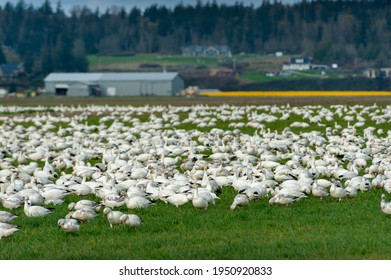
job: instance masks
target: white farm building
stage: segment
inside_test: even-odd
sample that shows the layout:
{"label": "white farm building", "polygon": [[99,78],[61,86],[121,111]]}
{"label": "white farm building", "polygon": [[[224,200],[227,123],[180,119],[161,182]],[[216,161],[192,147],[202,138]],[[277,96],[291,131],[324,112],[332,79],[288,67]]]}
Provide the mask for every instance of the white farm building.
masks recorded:
{"label": "white farm building", "polygon": [[131,72],[129,73],[51,73],[44,79],[45,87],[45,92],[48,94],[68,96],[172,96],[179,95],[184,88],[184,80],[178,73],[170,72],[148,73],[135,73]]}

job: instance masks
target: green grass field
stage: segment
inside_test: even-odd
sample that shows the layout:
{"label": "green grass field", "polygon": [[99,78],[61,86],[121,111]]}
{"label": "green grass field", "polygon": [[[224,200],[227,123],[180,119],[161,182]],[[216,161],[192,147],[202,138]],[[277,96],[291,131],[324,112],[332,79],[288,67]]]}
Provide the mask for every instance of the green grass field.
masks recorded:
{"label": "green grass field", "polygon": [[[57,220],[68,213],[67,204],[82,199],[74,195],[67,197],[65,203],[54,207],[53,213],[44,218],[26,218],[22,208],[12,211],[19,216],[12,222],[20,227],[20,231],[13,235],[0,241],[0,259],[7,260],[173,260],[235,260],[336,260],[347,259],[360,260],[364,259],[377,260],[389,259],[391,242],[389,235],[391,228],[391,219],[380,211],[380,197],[384,190],[380,189],[373,189],[352,199],[345,199],[340,203],[331,196],[321,200],[312,196],[290,206],[273,205],[269,207],[268,198],[264,197],[257,201],[251,201],[248,206],[231,211],[229,207],[236,193],[232,188],[224,188],[215,206],[210,205],[207,211],[197,210],[190,204],[177,208],[159,201],[155,206],[138,210],[129,210],[125,207],[119,209],[125,213],[136,213],[144,223],[137,230],[118,226],[110,229],[108,221],[102,214],[94,220],[82,224],[80,232],[76,234],[67,234],[57,228]],[[288,120],[267,125],[273,130],[281,131],[295,121],[303,121],[302,116],[293,116]],[[293,133],[298,133],[323,129],[313,124],[309,129],[292,128]],[[388,124],[377,124],[368,121],[367,126],[373,126],[388,131]],[[98,116],[90,116],[87,121],[90,125],[98,122]],[[253,128],[243,128],[242,133],[254,134]],[[137,115],[141,121],[146,121],[149,115]],[[196,129],[190,125],[181,125],[181,129]],[[219,123],[219,128],[230,129],[227,124]],[[35,115],[30,110],[18,114]],[[12,113],[3,114],[0,117],[13,117]],[[336,119],[341,125],[348,125],[341,119]],[[82,197],[97,200],[94,196]],[[43,109],[43,114],[51,113]],[[185,118],[187,114],[182,114],[181,119]],[[5,121],[0,121],[1,126]],[[212,128],[204,128],[208,131]]]}

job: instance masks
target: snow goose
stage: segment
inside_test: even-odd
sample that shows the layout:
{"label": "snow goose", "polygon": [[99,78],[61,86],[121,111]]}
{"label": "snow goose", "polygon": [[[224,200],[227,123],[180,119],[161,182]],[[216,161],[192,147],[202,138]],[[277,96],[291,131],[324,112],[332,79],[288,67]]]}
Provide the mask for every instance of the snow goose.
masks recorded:
{"label": "snow goose", "polygon": [[[208,200],[201,196],[199,196],[198,187],[196,187],[194,192],[192,200],[192,204],[195,208],[199,209],[203,209],[207,210],[209,204]],[[213,201],[214,203],[214,200]]]}
{"label": "snow goose", "polygon": [[130,209],[145,208],[146,208],[150,206],[155,205],[155,203],[144,197],[139,196],[127,197],[126,193],[125,195],[125,204],[129,210]]}
{"label": "snow goose", "polygon": [[340,181],[334,181],[330,188],[330,195],[335,198],[338,198],[339,202],[340,202],[343,200],[341,199],[346,197],[348,193],[346,189],[343,188]]}
{"label": "snow goose", "polygon": [[284,205],[288,205],[299,201],[303,198],[308,197],[303,194],[298,196],[289,194],[282,193],[278,193],[269,200],[269,205],[272,205],[276,203]]}
{"label": "snow goose", "polygon": [[391,202],[387,202],[385,199],[385,194],[382,194],[381,196],[381,200],[380,207],[383,213],[388,214],[386,215],[391,215]]}
{"label": "snow goose", "polygon": [[45,216],[52,213],[52,210],[38,205],[31,205],[31,201],[30,201],[28,196],[24,198],[24,212],[27,217],[40,217]]}
{"label": "snow goose", "polygon": [[64,232],[69,233],[75,233],[79,232],[80,228],[80,224],[79,223],[76,219],[70,218],[62,218],[57,221],[58,228],[62,228]]}
{"label": "snow goose", "polygon": [[81,183],[75,183],[68,186],[69,189],[73,191],[73,193],[79,196],[84,196],[89,195],[94,193],[94,188],[93,190],[90,186],[86,184],[86,177],[83,177],[83,179]]}
{"label": "snow goose", "polygon": [[391,178],[387,179],[383,182],[383,188],[386,192],[390,194],[391,192]]}
{"label": "snow goose", "polygon": [[126,196],[124,195],[120,195],[113,193],[111,194],[109,194],[103,198],[101,204],[107,207],[113,208],[117,208],[122,206],[125,205],[126,201]]}
{"label": "snow goose", "polygon": [[169,203],[176,206],[178,209],[178,207],[186,204],[190,201],[189,196],[188,194],[182,193],[176,193],[172,195],[167,197],[166,199],[166,203]]}
{"label": "snow goose", "polygon": [[69,212],[65,218],[67,219],[72,218],[77,220],[81,222],[84,222],[89,221],[95,219],[98,215],[93,208],[85,207],[84,208],[77,210]]}
{"label": "snow goose", "polygon": [[122,225],[123,224],[132,228],[136,228],[140,226],[142,223],[141,219],[137,215],[133,214],[124,214],[120,217],[120,221]]}
{"label": "snow goose", "polygon": [[11,209],[15,209],[21,207],[23,204],[23,198],[18,195],[12,195],[8,196],[0,197],[0,202],[4,208]]}
{"label": "snow goose", "polygon": [[18,216],[14,214],[7,211],[0,211],[0,222],[5,223],[7,223],[18,217]]}
{"label": "snow goose", "polygon": [[112,208],[106,207],[105,207],[103,211],[103,215],[106,215],[108,222],[109,220],[110,228],[113,228],[113,225],[117,225],[121,223],[121,221],[120,219],[123,214],[121,211],[117,211],[110,209]]}
{"label": "snow goose", "polygon": [[8,237],[10,236],[19,230],[15,225],[10,224],[1,222],[0,225],[0,240],[4,237]]}
{"label": "snow goose", "polygon": [[69,203],[68,208],[68,210],[79,210],[83,208],[84,207],[89,207],[94,208],[97,210],[99,210],[99,208],[101,205],[100,203],[93,201],[84,199],[76,202],[73,202]]}
{"label": "snow goose", "polygon": [[323,197],[329,196],[329,191],[325,188],[318,184],[318,180],[315,180],[312,186],[312,189],[311,189],[313,196],[318,197],[321,199],[323,199]]}
{"label": "snow goose", "polygon": [[245,206],[249,204],[249,200],[247,196],[247,195],[238,193],[235,197],[230,207],[230,210],[234,210],[237,207]]}

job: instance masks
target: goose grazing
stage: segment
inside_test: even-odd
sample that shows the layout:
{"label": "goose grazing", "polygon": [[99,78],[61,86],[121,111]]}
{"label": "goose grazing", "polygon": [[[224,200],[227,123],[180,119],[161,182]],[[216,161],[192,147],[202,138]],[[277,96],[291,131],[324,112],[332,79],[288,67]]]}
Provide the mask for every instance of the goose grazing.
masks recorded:
{"label": "goose grazing", "polygon": [[89,221],[97,217],[98,215],[94,210],[94,209],[88,207],[84,207],[84,208],[77,210],[69,212],[66,217],[67,219],[72,218],[77,220],[81,222],[84,222]]}
{"label": "goose grazing", "polygon": [[187,204],[189,201],[189,195],[184,193],[177,193],[175,194],[170,196],[166,198],[166,203],[169,203],[176,206],[177,208],[180,206]]}
{"label": "goose grazing", "polygon": [[11,196],[1,197],[0,198],[0,202],[4,208],[10,209],[14,209],[18,208],[23,205],[23,198],[18,195],[9,195]]}
{"label": "goose grazing", "polygon": [[391,215],[391,202],[386,202],[385,198],[385,194],[382,194],[381,196],[381,200],[380,207],[383,213],[388,214],[386,215]]}
{"label": "goose grazing", "polygon": [[121,225],[122,224],[126,225],[132,228],[136,228],[140,226],[142,223],[141,219],[136,215],[134,214],[123,214],[120,218]]}
{"label": "goose grazing", "polygon": [[344,199],[347,195],[348,194],[346,189],[343,188],[340,181],[336,181],[331,185],[330,190],[330,195],[335,198],[339,198],[338,199],[340,203],[342,200],[343,197]]}
{"label": "goose grazing", "polygon": [[207,210],[209,203],[204,197],[200,196],[199,197],[198,187],[196,187],[194,192],[192,200],[192,204],[195,208],[199,209],[203,209]]}
{"label": "goose grazing", "polygon": [[234,210],[237,207],[245,206],[249,204],[249,200],[247,196],[247,195],[239,193],[234,198],[233,202],[230,207],[230,210]]}
{"label": "goose grazing", "polygon": [[52,213],[52,210],[38,205],[31,205],[31,201],[30,201],[28,196],[24,198],[25,203],[24,204],[24,212],[27,217],[40,217],[45,216]]}
{"label": "goose grazing", "polygon": [[84,207],[89,207],[93,208],[97,211],[99,211],[101,206],[101,204],[97,202],[85,199],[75,202],[73,202],[69,203],[68,208],[68,210],[79,210],[83,208]]}
{"label": "goose grazing", "polygon": [[107,207],[114,208],[123,206],[126,202],[126,196],[122,195],[120,196],[116,194],[111,194],[105,197],[104,197],[101,203],[103,205]]}
{"label": "goose grazing", "polygon": [[303,194],[299,196],[282,193],[278,193],[269,200],[269,205],[272,205],[276,203],[284,205],[288,205],[299,201],[303,198],[307,197],[307,196]]}
{"label": "goose grazing", "polygon": [[16,226],[11,224],[5,223],[0,222],[0,240],[4,237],[8,237],[10,236],[19,230]]}
{"label": "goose grazing", "polygon": [[313,196],[318,197],[321,199],[323,199],[323,197],[329,196],[329,191],[323,187],[321,187],[318,183],[316,179],[315,179],[313,184],[312,187],[311,191],[313,195]]}
{"label": "goose grazing", "polygon": [[8,223],[12,221],[14,219],[18,217],[18,216],[12,213],[5,211],[0,211],[0,222],[4,223]]}
{"label": "goose grazing", "polygon": [[121,224],[121,220],[120,219],[123,214],[122,212],[118,211],[114,211],[110,208],[109,207],[105,207],[103,211],[103,215],[106,215],[108,222],[109,220],[110,228],[113,228],[113,225],[116,225]]}
{"label": "goose grazing", "polygon": [[61,218],[63,219],[59,219],[57,223],[58,227],[58,228],[62,228],[66,233],[75,233],[79,232],[80,228],[80,224],[79,223],[76,219],[70,218]]}
{"label": "goose grazing", "polygon": [[125,195],[125,203],[128,209],[146,208],[150,206],[155,205],[155,203],[144,197],[139,196],[127,197],[127,195]]}

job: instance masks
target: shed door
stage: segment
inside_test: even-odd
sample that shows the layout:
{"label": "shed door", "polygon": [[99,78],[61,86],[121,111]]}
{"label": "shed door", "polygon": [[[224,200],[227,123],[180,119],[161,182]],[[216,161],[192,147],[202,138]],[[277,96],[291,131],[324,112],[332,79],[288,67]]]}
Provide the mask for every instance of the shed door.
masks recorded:
{"label": "shed door", "polygon": [[67,95],[68,90],[69,86],[66,84],[56,84],[55,87],[55,95],[58,95],[63,96]]}

